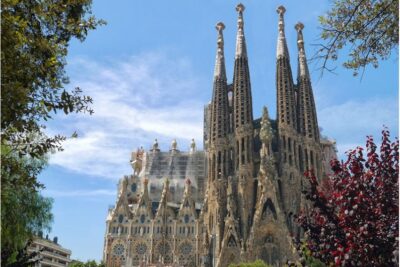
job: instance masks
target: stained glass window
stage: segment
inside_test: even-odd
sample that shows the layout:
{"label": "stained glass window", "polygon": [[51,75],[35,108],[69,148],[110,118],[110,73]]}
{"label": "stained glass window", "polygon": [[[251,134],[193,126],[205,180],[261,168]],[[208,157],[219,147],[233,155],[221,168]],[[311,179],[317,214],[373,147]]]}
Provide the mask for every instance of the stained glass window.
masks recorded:
{"label": "stained glass window", "polygon": [[116,244],[113,249],[113,253],[118,256],[121,256],[124,252],[124,246],[121,244]]}

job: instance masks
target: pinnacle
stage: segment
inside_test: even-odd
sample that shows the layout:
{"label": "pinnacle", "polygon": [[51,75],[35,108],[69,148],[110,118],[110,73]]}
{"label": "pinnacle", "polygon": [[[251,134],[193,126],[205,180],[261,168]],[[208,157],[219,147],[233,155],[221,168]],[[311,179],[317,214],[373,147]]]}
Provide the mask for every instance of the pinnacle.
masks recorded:
{"label": "pinnacle", "polygon": [[223,31],[225,28],[225,26],[223,22],[219,22],[216,24],[216,28],[218,31],[219,32]]}
{"label": "pinnacle", "polygon": [[241,12],[243,12],[245,10],[245,6],[241,3],[239,3],[236,7],[236,11]]}
{"label": "pinnacle", "polygon": [[302,31],[304,28],[304,24],[300,22],[298,22],[297,24],[296,22],[295,28],[298,32]]}
{"label": "pinnacle", "polygon": [[285,7],[282,5],[277,8],[277,13],[282,16],[283,16],[286,11]]}

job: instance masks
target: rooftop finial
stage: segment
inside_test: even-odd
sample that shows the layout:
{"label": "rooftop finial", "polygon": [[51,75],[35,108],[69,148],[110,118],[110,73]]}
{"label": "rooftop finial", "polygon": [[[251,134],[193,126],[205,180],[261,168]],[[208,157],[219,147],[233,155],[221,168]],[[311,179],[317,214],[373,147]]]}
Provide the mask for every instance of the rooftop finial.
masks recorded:
{"label": "rooftop finial", "polygon": [[279,21],[278,28],[279,26],[279,31],[284,31],[284,15],[286,11],[285,7],[281,5],[277,8],[277,12],[279,15]]}
{"label": "rooftop finial", "polygon": [[224,50],[223,30],[226,28],[225,27],[224,23],[220,22],[216,23],[216,28],[218,32],[217,47],[218,47],[216,59],[214,74],[214,77],[218,77],[224,79],[226,79],[226,75],[224,57],[224,53],[223,48]]}
{"label": "rooftop finial", "polygon": [[219,21],[216,25],[216,28],[218,32],[218,37],[217,42],[218,48],[221,48],[222,49],[224,44],[223,37],[223,31],[225,28],[225,27],[224,23],[220,22]]}
{"label": "rooftop finial", "polygon": [[279,21],[278,26],[279,32],[277,50],[277,57],[282,56],[290,57],[289,56],[287,46],[285,38],[284,27],[284,14],[286,11],[285,7],[281,5],[277,8],[277,12],[279,15]]}
{"label": "rooftop finial", "polygon": [[295,25],[295,29],[296,29],[298,33],[297,38],[298,51],[299,65],[298,75],[301,77],[304,76],[309,78],[309,73],[306,58],[304,46],[304,42],[302,30],[304,29],[304,24],[300,22],[299,22]]}
{"label": "rooftop finial", "polygon": [[304,24],[300,22],[298,22],[295,26],[296,31],[297,29],[298,34],[298,38],[297,38],[298,40],[297,41],[299,49],[304,49],[304,41],[302,31],[304,28]]}
{"label": "rooftop finial", "polygon": [[236,6],[236,10],[241,13],[245,10],[245,6],[241,3],[240,3]]}
{"label": "rooftop finial", "polygon": [[239,13],[238,24],[238,29],[243,28],[243,23],[244,25],[243,18],[243,11],[245,10],[245,6],[243,4],[239,3],[236,7],[236,11]]}
{"label": "rooftop finial", "polygon": [[236,44],[236,58],[241,57],[247,57],[247,52],[244,34],[243,27],[244,27],[243,12],[245,10],[245,6],[243,4],[239,3],[236,7],[236,11],[238,12],[238,28]]}
{"label": "rooftop finial", "polygon": [[282,16],[283,16],[286,11],[286,8],[282,5],[281,5],[277,7],[277,13]]}

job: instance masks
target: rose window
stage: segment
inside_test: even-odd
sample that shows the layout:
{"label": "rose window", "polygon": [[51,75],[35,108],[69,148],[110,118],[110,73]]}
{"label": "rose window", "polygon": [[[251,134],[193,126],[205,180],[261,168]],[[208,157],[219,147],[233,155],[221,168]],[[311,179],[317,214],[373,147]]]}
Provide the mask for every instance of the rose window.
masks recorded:
{"label": "rose window", "polygon": [[180,248],[180,253],[186,255],[191,253],[192,251],[192,245],[189,243],[185,243],[181,245]]}
{"label": "rose window", "polygon": [[136,246],[136,250],[137,254],[145,254],[146,250],[147,252],[147,248],[146,244],[142,243],[141,243]]}
{"label": "rose window", "polygon": [[113,249],[113,251],[114,255],[121,256],[124,252],[124,246],[121,244],[116,244]]}

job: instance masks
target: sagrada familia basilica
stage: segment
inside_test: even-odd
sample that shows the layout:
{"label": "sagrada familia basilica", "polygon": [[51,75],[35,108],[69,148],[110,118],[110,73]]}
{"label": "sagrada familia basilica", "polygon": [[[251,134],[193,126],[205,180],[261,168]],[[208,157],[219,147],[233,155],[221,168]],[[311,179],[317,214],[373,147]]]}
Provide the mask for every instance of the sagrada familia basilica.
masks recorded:
{"label": "sagrada familia basilica", "polygon": [[133,174],[121,179],[115,206],[110,208],[106,221],[106,231],[103,257],[107,267],[150,266],[186,266],[225,267],[232,263],[246,262],[260,259],[273,266],[281,266],[289,260],[294,261],[298,258],[291,237],[300,237],[302,232],[294,221],[294,216],[308,206],[300,191],[306,187],[303,172],[310,169],[320,178],[327,174],[329,160],[335,156],[335,143],[320,136],[313,92],[304,48],[303,23],[296,23],[298,56],[297,83],[293,80],[285,34],[284,14],[286,8],[278,6],[278,36],[276,56],[276,92],[277,116],[275,120],[269,117],[268,110],[264,108],[262,118],[253,119],[252,96],[243,18],[244,6],[240,3],[236,8],[238,16],[233,82],[229,83],[226,75],[223,31],[225,27],[221,22],[217,24],[217,50],[213,83],[212,100],[204,109],[204,151],[197,150],[193,139],[189,151],[179,151],[177,141],[173,141],[169,151],[160,151],[157,139],[149,151],[140,149],[132,153]]}

